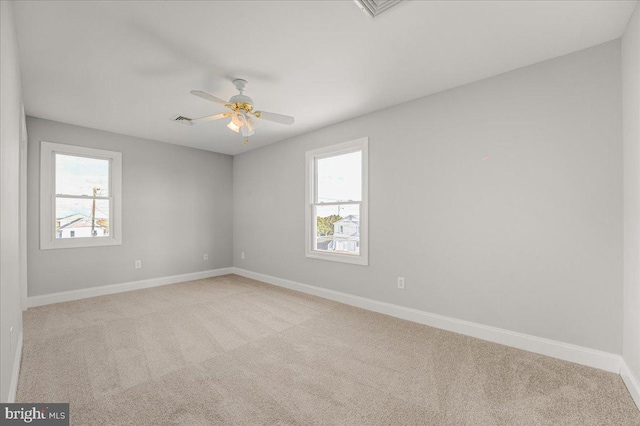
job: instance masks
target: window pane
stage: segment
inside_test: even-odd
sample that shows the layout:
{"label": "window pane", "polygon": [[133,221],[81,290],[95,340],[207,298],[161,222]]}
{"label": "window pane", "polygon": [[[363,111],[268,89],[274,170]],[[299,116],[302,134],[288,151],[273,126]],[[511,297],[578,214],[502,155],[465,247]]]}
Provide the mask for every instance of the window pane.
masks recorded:
{"label": "window pane", "polygon": [[77,199],[58,197],[56,199],[56,238],[72,238],[103,237],[109,235],[109,200],[95,200],[95,209],[93,199]]}
{"label": "window pane", "polygon": [[317,202],[356,201],[362,201],[362,152],[359,151],[350,153],[326,158],[317,159]]}
{"label": "window pane", "polygon": [[315,206],[316,240],[314,249],[319,251],[346,254],[360,255],[360,205],[346,204],[344,205],[320,206]]}
{"label": "window pane", "polygon": [[55,154],[56,184],[55,194],[76,195],[93,196],[95,191],[96,195],[105,196],[109,196],[109,160],[74,156],[61,154]]}

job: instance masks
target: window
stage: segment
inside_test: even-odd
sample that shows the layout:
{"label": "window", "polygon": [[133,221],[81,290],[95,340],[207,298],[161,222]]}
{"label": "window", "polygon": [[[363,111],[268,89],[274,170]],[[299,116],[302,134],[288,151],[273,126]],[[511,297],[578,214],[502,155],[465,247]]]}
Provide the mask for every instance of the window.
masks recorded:
{"label": "window", "polygon": [[368,265],[368,202],[368,137],[307,152],[306,157],[306,257],[363,265]]}
{"label": "window", "polygon": [[40,249],[49,249],[100,246],[121,244],[121,214],[122,210],[121,195],[121,153],[69,145],[45,142],[41,143]]}

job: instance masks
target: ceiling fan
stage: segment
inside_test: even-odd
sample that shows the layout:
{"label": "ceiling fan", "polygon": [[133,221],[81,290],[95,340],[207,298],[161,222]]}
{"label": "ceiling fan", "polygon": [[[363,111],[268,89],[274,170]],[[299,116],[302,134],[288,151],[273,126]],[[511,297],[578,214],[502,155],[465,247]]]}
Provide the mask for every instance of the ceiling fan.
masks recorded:
{"label": "ceiling fan", "polygon": [[233,84],[240,93],[230,98],[228,102],[203,91],[196,90],[192,90],[191,94],[223,106],[232,111],[191,119],[191,123],[210,121],[231,117],[227,127],[233,131],[242,135],[245,139],[244,144],[248,144],[248,138],[255,133],[254,128],[258,122],[253,119],[265,120],[287,125],[291,125],[295,122],[293,117],[264,111],[254,111],[254,104],[251,98],[243,94],[247,86],[248,82],[243,79],[234,79]]}

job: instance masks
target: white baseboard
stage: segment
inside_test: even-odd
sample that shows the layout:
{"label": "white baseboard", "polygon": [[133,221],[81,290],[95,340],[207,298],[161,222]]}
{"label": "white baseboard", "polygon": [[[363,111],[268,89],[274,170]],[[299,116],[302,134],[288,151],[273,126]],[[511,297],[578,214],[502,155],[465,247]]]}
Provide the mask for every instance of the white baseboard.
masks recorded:
{"label": "white baseboard", "polygon": [[233,273],[233,268],[229,267],[197,272],[130,282],[103,286],[82,289],[28,297],[28,307],[34,307],[63,302],[123,292],[148,288],[207,278],[229,274]]}
{"label": "white baseboard", "polygon": [[18,381],[20,371],[22,351],[23,341],[23,334],[21,331],[18,336],[18,340],[15,354],[10,385],[8,398],[7,403],[14,403],[16,400]]}
{"label": "white baseboard", "polygon": [[621,364],[620,374],[636,405],[640,410],[640,380],[633,374],[624,360],[623,360]]}
{"label": "white baseboard", "polygon": [[437,328],[516,348],[587,366],[619,374],[622,360],[620,355],[507,330],[444,316],[375,300],[271,276],[234,267],[234,273],[241,276],[261,281],[270,284],[294,290],[346,304]]}

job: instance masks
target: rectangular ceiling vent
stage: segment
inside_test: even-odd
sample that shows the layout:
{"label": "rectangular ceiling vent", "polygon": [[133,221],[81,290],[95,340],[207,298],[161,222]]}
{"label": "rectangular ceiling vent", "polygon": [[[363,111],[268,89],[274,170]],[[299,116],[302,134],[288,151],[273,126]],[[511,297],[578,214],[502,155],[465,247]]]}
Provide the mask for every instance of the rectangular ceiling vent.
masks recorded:
{"label": "rectangular ceiling vent", "polygon": [[171,120],[185,125],[192,126],[194,125],[191,118],[186,117],[181,115],[177,115],[173,117],[172,116]]}
{"label": "rectangular ceiling vent", "polygon": [[369,16],[374,18],[387,11],[394,6],[400,4],[401,2],[407,0],[354,0],[355,2],[362,11]]}

